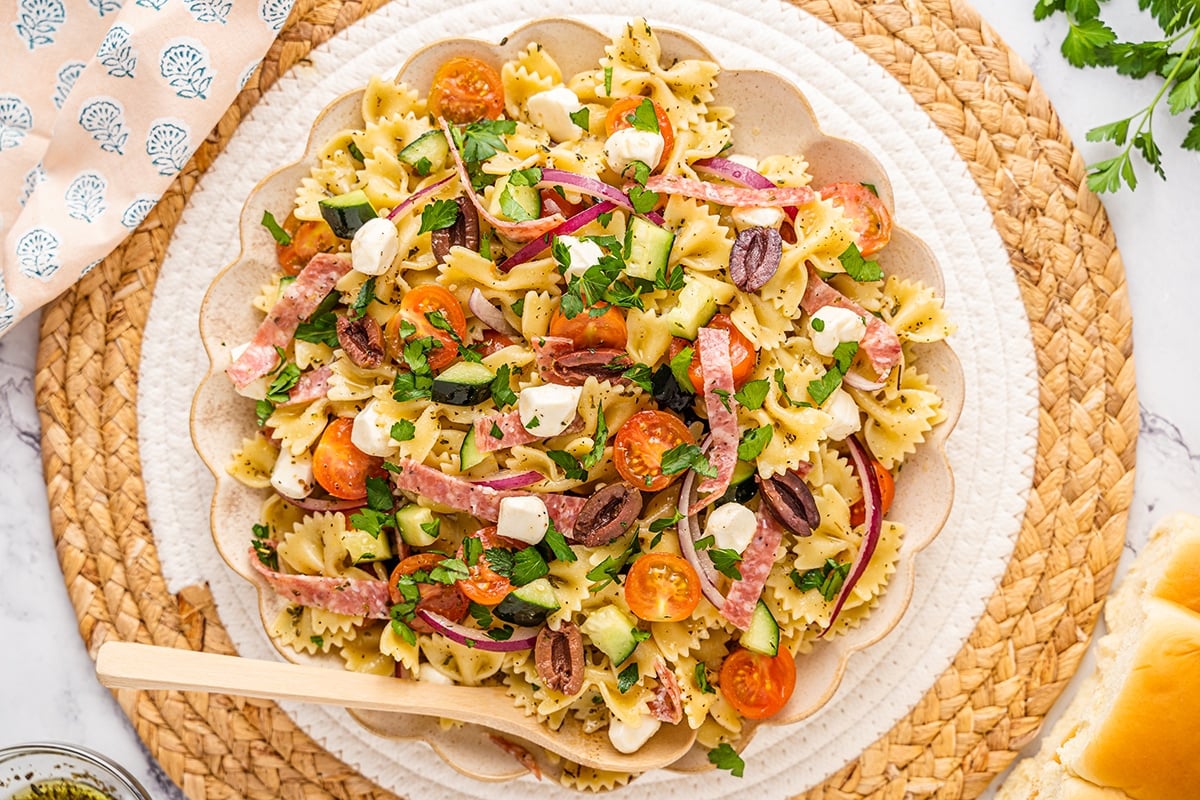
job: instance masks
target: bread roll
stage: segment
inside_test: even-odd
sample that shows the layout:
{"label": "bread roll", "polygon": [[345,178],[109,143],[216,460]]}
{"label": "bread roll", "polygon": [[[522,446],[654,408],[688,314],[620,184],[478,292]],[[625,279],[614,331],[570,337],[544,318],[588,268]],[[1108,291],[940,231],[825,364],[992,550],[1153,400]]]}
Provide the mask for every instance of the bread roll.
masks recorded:
{"label": "bread roll", "polygon": [[997,795],[997,800],[1193,800],[1200,797],[1200,517],[1178,513],[1162,522],[1109,602],[1104,616],[1110,633],[1098,642],[1098,670],[1089,676],[1036,755],[1019,764]]}

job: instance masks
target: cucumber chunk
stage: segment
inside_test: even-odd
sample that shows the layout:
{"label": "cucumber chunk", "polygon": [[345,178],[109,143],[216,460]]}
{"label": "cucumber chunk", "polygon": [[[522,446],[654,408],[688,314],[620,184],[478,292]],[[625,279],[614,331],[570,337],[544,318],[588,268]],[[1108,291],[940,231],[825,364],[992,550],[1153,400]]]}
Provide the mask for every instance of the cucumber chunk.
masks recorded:
{"label": "cucumber chunk", "polygon": [[481,363],[463,361],[453,364],[433,379],[431,394],[434,401],[453,405],[468,406],[475,405],[487,399],[491,393],[490,386],[496,375]]}
{"label": "cucumber chunk", "polygon": [[708,286],[696,280],[687,280],[677,299],[677,304],[667,311],[664,318],[671,335],[693,340],[697,337],[699,328],[708,323],[716,313],[718,308],[717,300]]}
{"label": "cucumber chunk", "polygon": [[763,601],[759,600],[752,615],[750,625],[740,638],[740,645],[745,648],[754,652],[769,656],[777,655],[779,647],[779,627],[771,612]]}
{"label": "cucumber chunk", "polygon": [[468,430],[460,448],[460,471],[466,471],[480,464],[487,456],[480,452],[477,447],[475,429],[473,425]]}
{"label": "cucumber chunk", "polygon": [[534,186],[513,183],[509,174],[498,179],[494,185],[488,210],[497,217],[518,222],[540,218],[542,211],[541,198],[538,189]]}
{"label": "cucumber chunk", "polygon": [[653,282],[660,272],[666,272],[671,250],[676,234],[668,229],[654,224],[640,217],[635,216],[631,219],[627,233],[627,246],[626,271],[629,276]]}
{"label": "cucumber chunk", "polygon": [[430,130],[420,136],[401,150],[397,155],[400,161],[410,166],[420,175],[426,175],[442,170],[446,165],[449,149],[443,133],[439,130]]}
{"label": "cucumber chunk", "polygon": [[593,645],[606,654],[614,666],[619,665],[631,656],[638,644],[633,632],[637,625],[636,621],[614,605],[607,605],[590,613],[579,629],[589,637]]}
{"label": "cucumber chunk", "polygon": [[400,535],[405,543],[414,547],[427,547],[433,544],[438,538],[437,534],[429,531],[437,531],[433,524],[438,520],[430,509],[413,504],[401,508],[395,515]]}
{"label": "cucumber chunk", "polygon": [[739,460],[736,464],[729,486],[721,498],[716,501],[716,505],[731,502],[746,503],[758,493],[758,486],[753,477],[758,471],[754,463]]}
{"label": "cucumber chunk", "polygon": [[318,205],[323,218],[339,238],[352,239],[357,231],[369,220],[376,218],[377,213],[364,191],[360,189],[345,194],[320,200]]}
{"label": "cucumber chunk", "polygon": [[352,528],[348,528],[339,534],[342,544],[346,549],[353,564],[391,559],[393,555],[388,535],[381,535],[373,536],[367,532]]}
{"label": "cucumber chunk", "polygon": [[503,621],[522,626],[536,626],[544,623],[549,614],[557,610],[560,606],[553,587],[546,578],[539,578],[523,586],[516,588],[501,601],[493,610],[493,614]]}

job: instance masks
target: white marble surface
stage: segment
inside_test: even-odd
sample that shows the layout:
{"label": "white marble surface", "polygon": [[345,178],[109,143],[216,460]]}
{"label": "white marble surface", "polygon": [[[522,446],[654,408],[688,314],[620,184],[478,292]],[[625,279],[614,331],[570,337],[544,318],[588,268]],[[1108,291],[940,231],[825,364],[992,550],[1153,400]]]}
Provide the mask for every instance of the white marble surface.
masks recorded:
{"label": "white marble surface", "polygon": [[[32,394],[38,323],[30,318],[0,340],[0,492],[0,556],[9,567],[0,586],[0,641],[7,643],[0,658],[0,746],[23,741],[50,739],[73,742],[101,750],[129,767],[157,798],[181,797],[146,753],[120,709],[96,680],[63,585],[53,547],[39,450],[40,432]],[[1200,513],[1200,416],[1194,401],[1200,393],[1200,373],[1184,347],[1200,331],[1195,314],[1177,310],[1180,298],[1200,298],[1200,274],[1190,262],[1193,248],[1178,228],[1194,217],[1192,193],[1200,178],[1200,156],[1175,148],[1185,131],[1185,120],[1160,118],[1155,125],[1169,179],[1165,184],[1140,168],[1143,184],[1136,193],[1124,192],[1104,200],[1124,258],[1134,316],[1137,382],[1142,428],[1138,446],[1138,468],[1126,556],[1130,556],[1156,519],[1175,509]],[[1090,127],[1134,112],[1155,91],[1107,72],[1070,69],[1058,51],[1063,22],[1033,23],[1031,16],[1032,0],[975,0],[980,12],[1033,68],[1071,134],[1089,161],[1104,157],[1106,146],[1087,143],[1083,136]],[[1123,36],[1140,36],[1152,28],[1138,17],[1134,0],[1112,0],[1105,12]]]}

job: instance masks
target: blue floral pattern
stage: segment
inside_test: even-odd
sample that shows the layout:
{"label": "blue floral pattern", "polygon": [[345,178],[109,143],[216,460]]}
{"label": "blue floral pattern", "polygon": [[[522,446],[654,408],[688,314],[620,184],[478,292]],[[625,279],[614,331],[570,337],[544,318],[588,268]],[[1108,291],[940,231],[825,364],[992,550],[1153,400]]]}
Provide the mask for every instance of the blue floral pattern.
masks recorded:
{"label": "blue floral pattern", "polygon": [[17,299],[8,293],[5,287],[2,273],[0,273],[0,333],[4,332],[14,324],[21,306]]}
{"label": "blue floral pattern", "polygon": [[18,240],[16,251],[21,274],[28,277],[46,281],[60,268],[59,254],[60,240],[54,233],[45,228],[37,227],[28,231]]}
{"label": "blue floral pattern", "polygon": [[33,115],[29,106],[20,98],[14,95],[0,95],[0,151],[16,148],[22,142],[26,135],[33,127]]}
{"label": "blue floral pattern", "polygon": [[167,4],[168,0],[137,0],[136,5],[140,7],[148,8],[159,11]]}
{"label": "blue floral pattern", "polygon": [[95,141],[99,143],[103,151],[124,155],[123,147],[129,135],[125,125],[123,107],[116,101],[110,98],[94,98],[81,108],[79,123],[84,130],[90,133]]}
{"label": "blue floral pattern", "polygon": [[114,13],[120,10],[121,4],[120,0],[88,0],[89,4],[96,9],[100,17],[104,17],[107,13]]}
{"label": "blue floral pattern", "polygon": [[19,202],[23,208],[38,185],[46,180],[46,173],[43,165],[40,162],[25,175],[22,195]]}
{"label": "blue floral pattern", "polygon": [[96,172],[86,172],[80,174],[70,183],[64,196],[65,207],[70,217],[90,223],[94,222],[106,209],[104,194],[107,187],[107,182],[102,175]]}
{"label": "blue floral pattern", "polygon": [[66,10],[62,0],[20,0],[18,7],[18,16],[14,26],[18,34],[25,42],[31,51],[38,47],[53,44],[54,35],[66,20]]}
{"label": "blue floral pattern", "polygon": [[259,10],[260,17],[273,31],[277,32],[281,30],[292,8],[294,0],[261,0]]}
{"label": "blue floral pattern", "polygon": [[191,40],[178,40],[162,51],[160,62],[160,73],[172,88],[176,89],[177,96],[187,99],[206,99],[206,93],[215,76],[215,72],[211,67],[208,51],[198,42]]}
{"label": "blue floral pattern", "polygon": [[137,228],[157,203],[157,198],[140,194],[124,211],[121,218],[121,224],[131,230]]}
{"label": "blue floral pattern", "polygon": [[190,153],[189,142],[190,132],[185,123],[178,120],[156,120],[151,126],[146,144],[146,152],[151,158],[152,163],[157,167],[160,175],[171,176],[179,172],[183,167]]}
{"label": "blue floral pattern", "polygon": [[85,66],[85,62],[77,61],[67,61],[59,70],[57,74],[57,80],[53,97],[53,102],[56,108],[61,110],[75,83]]}
{"label": "blue floral pattern", "polygon": [[228,15],[232,9],[232,0],[187,0],[187,6],[189,11],[198,22],[206,23],[217,22],[226,25]]}
{"label": "blue floral pattern", "polygon": [[238,85],[239,91],[244,88],[250,78],[261,63],[261,59],[249,64],[243,71],[239,79]]}
{"label": "blue floral pattern", "polygon": [[99,46],[97,53],[97,59],[107,70],[109,75],[115,77],[133,77],[137,61],[137,54],[131,43],[131,31],[127,26],[121,23],[117,23],[112,26]]}

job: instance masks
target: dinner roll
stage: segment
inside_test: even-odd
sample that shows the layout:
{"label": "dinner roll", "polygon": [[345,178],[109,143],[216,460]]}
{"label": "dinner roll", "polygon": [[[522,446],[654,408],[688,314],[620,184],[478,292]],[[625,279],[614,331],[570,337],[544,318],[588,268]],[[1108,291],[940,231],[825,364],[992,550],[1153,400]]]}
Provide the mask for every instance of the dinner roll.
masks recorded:
{"label": "dinner roll", "polygon": [[1046,737],[1038,754],[1019,764],[997,795],[997,800],[1194,800],[1200,793],[1200,517],[1178,513],[1161,522],[1106,607],[1105,620],[1110,633],[1098,642],[1097,671],[1085,681],[1062,717]]}

